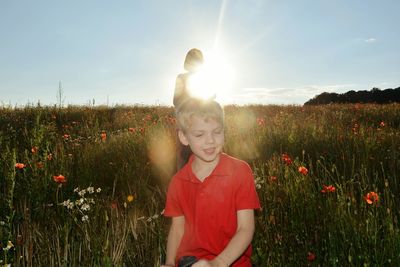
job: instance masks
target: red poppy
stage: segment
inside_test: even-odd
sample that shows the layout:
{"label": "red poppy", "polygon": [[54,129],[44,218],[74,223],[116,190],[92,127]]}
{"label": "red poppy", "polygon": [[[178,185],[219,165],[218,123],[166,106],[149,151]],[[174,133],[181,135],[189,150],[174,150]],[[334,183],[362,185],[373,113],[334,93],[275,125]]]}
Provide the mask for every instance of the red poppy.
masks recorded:
{"label": "red poppy", "polygon": [[68,134],[64,134],[63,137],[65,140],[69,139],[70,137],[70,135]]}
{"label": "red poppy", "polygon": [[284,153],[283,155],[282,153],[282,158],[283,162],[287,165],[291,165],[293,161],[292,160],[289,156],[289,155]]}
{"label": "red poppy", "polygon": [[323,193],[332,193],[336,191],[336,190],[335,186],[331,185],[323,185],[323,189],[320,191]]}
{"label": "red poppy", "polygon": [[302,166],[301,165],[298,169],[299,173],[304,174],[302,175],[307,175],[308,173],[308,169],[306,167]]}
{"label": "red poppy", "polygon": [[44,166],[43,162],[37,162],[36,165],[37,168],[40,169],[44,167]]}
{"label": "red poppy", "polygon": [[35,146],[31,148],[31,152],[34,154],[38,151],[38,147],[36,146]]}
{"label": "red poppy", "polygon": [[372,191],[368,193],[364,196],[364,200],[369,204],[377,204],[379,201],[379,195],[375,192]]}
{"label": "red poppy", "polygon": [[53,180],[57,183],[66,183],[66,177],[60,174],[61,175],[53,176]]}
{"label": "red poppy", "polygon": [[20,169],[22,169],[26,167],[26,165],[22,163],[16,163],[15,166],[15,168]]}
{"label": "red poppy", "polygon": [[135,128],[131,127],[129,127],[128,130],[129,132],[133,133],[137,130]]}
{"label": "red poppy", "polygon": [[385,127],[385,122],[381,121],[380,123],[380,127],[383,127],[381,128]]}
{"label": "red poppy", "polygon": [[310,252],[308,252],[307,256],[307,260],[311,262],[315,260],[316,259],[316,255],[314,253]]}
{"label": "red poppy", "polygon": [[277,177],[275,176],[270,176],[270,181],[272,182],[276,182],[277,181]]}
{"label": "red poppy", "polygon": [[266,122],[264,118],[257,118],[256,120],[258,125],[261,126],[265,126]]}
{"label": "red poppy", "polygon": [[103,131],[100,135],[101,137],[101,139],[103,142],[106,141],[107,137],[107,133]]}

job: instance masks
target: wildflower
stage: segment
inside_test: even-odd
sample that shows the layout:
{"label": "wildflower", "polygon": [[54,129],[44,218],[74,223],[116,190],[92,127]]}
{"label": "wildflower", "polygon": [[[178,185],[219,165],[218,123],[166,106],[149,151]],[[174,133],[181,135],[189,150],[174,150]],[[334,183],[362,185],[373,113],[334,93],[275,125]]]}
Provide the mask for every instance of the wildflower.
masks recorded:
{"label": "wildflower", "polygon": [[132,202],[134,200],[134,196],[132,195],[128,195],[127,197],[127,201],[130,202]]}
{"label": "wildflower", "polygon": [[58,175],[53,176],[53,180],[57,183],[66,183],[66,177],[60,174]]}
{"label": "wildflower", "polygon": [[312,252],[308,252],[307,256],[307,260],[311,262],[315,260],[316,259],[316,255]]}
{"label": "wildflower", "polygon": [[78,192],[79,197],[80,196],[83,197],[86,193],[86,189],[84,189]]}
{"label": "wildflower", "polygon": [[31,148],[31,151],[33,154],[37,153],[38,149],[38,148],[39,147],[35,146]]}
{"label": "wildflower", "polygon": [[132,127],[129,127],[128,130],[129,132],[134,133],[135,133],[136,129]]}
{"label": "wildflower", "polygon": [[304,174],[302,175],[307,175],[308,173],[308,169],[306,167],[302,166],[301,165],[298,169],[299,173]]}
{"label": "wildflower", "polygon": [[107,133],[104,131],[100,134],[101,138],[101,139],[103,142],[106,141],[107,137]]}
{"label": "wildflower", "polygon": [[85,199],[83,198],[81,198],[77,200],[76,199],[75,204],[78,206],[80,206],[84,203]]}
{"label": "wildflower", "polygon": [[368,193],[364,196],[364,200],[369,204],[375,204],[373,203],[377,204],[379,201],[379,197],[377,193],[372,191]]}
{"label": "wildflower", "polygon": [[23,245],[24,242],[23,237],[21,234],[18,234],[16,238],[16,244],[20,246]]}
{"label": "wildflower", "polygon": [[70,138],[70,135],[68,134],[64,134],[63,136],[64,140],[66,140]]}
{"label": "wildflower", "polygon": [[37,168],[40,169],[44,167],[44,166],[43,162],[37,162],[36,165]]}
{"label": "wildflower", "polygon": [[275,176],[270,176],[270,181],[272,182],[276,182],[277,181],[277,177]]}
{"label": "wildflower", "polygon": [[332,193],[336,191],[336,190],[335,186],[331,185],[323,185],[323,189],[320,191],[323,193]]}
{"label": "wildflower", "polygon": [[116,201],[112,201],[111,206],[111,208],[116,209],[117,207],[118,206]]}
{"label": "wildflower", "polygon": [[47,155],[47,160],[50,161],[53,159],[53,155],[51,153]]}
{"label": "wildflower", "polygon": [[79,191],[79,187],[76,187],[73,191],[74,193],[75,191],[75,193]]}
{"label": "wildflower", "polygon": [[261,189],[262,185],[265,181],[260,177],[258,177],[254,179],[254,182],[257,189]]}
{"label": "wildflower", "polygon": [[6,248],[3,248],[3,250],[7,251],[14,247],[13,243],[10,241],[8,241],[7,244]]}
{"label": "wildflower", "polygon": [[94,187],[89,187],[88,186],[87,191],[89,194],[93,194],[94,192]]}
{"label": "wildflower", "polygon": [[101,192],[101,188],[97,188],[96,191],[96,193],[100,193]]}
{"label": "wildflower", "polygon": [[81,219],[83,222],[88,221],[89,218],[88,215],[86,215],[82,216],[82,219]]}
{"label": "wildflower", "polygon": [[82,211],[89,211],[90,209],[90,205],[86,203],[82,205],[81,208]]}
{"label": "wildflower", "polygon": [[293,161],[292,160],[289,155],[284,153],[283,155],[282,153],[282,158],[283,162],[287,165],[291,165]]}
{"label": "wildflower", "polygon": [[381,128],[385,127],[385,122],[383,121],[380,122],[380,127],[383,127]]}
{"label": "wildflower", "polygon": [[73,209],[74,205],[74,202],[71,202],[69,199],[62,202],[63,207],[64,206],[68,208],[66,209]]}
{"label": "wildflower", "polygon": [[359,126],[360,127],[358,123],[354,123],[354,125],[352,129],[353,134],[357,135],[359,130]]}
{"label": "wildflower", "polygon": [[256,120],[258,125],[261,126],[265,126],[266,122],[264,118],[257,118]]}
{"label": "wildflower", "polygon": [[15,168],[20,169],[22,169],[26,167],[26,165],[22,163],[16,163],[15,166]]}

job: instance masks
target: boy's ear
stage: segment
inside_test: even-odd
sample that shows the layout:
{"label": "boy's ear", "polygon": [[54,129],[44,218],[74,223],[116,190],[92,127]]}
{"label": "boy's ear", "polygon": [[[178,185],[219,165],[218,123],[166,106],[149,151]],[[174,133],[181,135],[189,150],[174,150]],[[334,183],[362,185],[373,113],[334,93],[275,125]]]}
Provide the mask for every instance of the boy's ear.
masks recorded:
{"label": "boy's ear", "polygon": [[184,131],[178,130],[178,136],[181,143],[186,146],[190,144],[189,143],[187,139],[185,134],[182,132]]}

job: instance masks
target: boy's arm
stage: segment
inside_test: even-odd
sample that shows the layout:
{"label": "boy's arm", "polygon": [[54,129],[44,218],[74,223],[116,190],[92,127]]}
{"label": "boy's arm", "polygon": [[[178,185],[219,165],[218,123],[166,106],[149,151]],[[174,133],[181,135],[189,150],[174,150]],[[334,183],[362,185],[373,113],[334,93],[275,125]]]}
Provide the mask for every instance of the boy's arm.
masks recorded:
{"label": "boy's arm", "polygon": [[179,246],[184,232],[184,228],[185,220],[184,216],[179,216],[177,217],[172,217],[172,221],[168,236],[167,243],[167,245],[166,262],[164,266],[175,266],[175,260],[177,252]]}
{"label": "boy's arm", "polygon": [[235,234],[224,250],[213,260],[208,264],[202,260],[197,263],[193,265],[193,267],[200,266],[225,267],[230,266],[234,261],[240,257],[247,248],[251,242],[253,237],[255,227],[254,224],[254,209],[246,209],[237,211],[237,230]]}

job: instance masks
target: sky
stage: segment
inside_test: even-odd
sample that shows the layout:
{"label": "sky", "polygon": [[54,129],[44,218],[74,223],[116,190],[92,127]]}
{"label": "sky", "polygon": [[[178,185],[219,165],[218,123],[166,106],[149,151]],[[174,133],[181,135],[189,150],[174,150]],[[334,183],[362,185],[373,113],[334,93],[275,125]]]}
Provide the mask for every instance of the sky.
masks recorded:
{"label": "sky", "polygon": [[[378,1],[374,0],[264,0],[191,0],[183,1],[121,0],[113,1],[105,0],[65,1],[43,0],[0,0],[0,106],[23,106],[29,104],[53,105],[61,102],[65,105],[172,105],[172,100],[176,76],[183,71],[183,61],[188,50],[195,47],[205,52],[205,61],[212,52],[225,62],[217,71],[229,82],[229,87],[217,93],[217,99],[223,104],[290,104],[301,105],[309,99],[323,92],[333,92],[342,93],[351,90],[369,90],[375,87],[383,89],[400,87],[400,28],[398,24],[399,0]],[[222,66],[229,66],[230,77],[224,77],[225,71]],[[61,87],[62,97],[58,96]]]}

